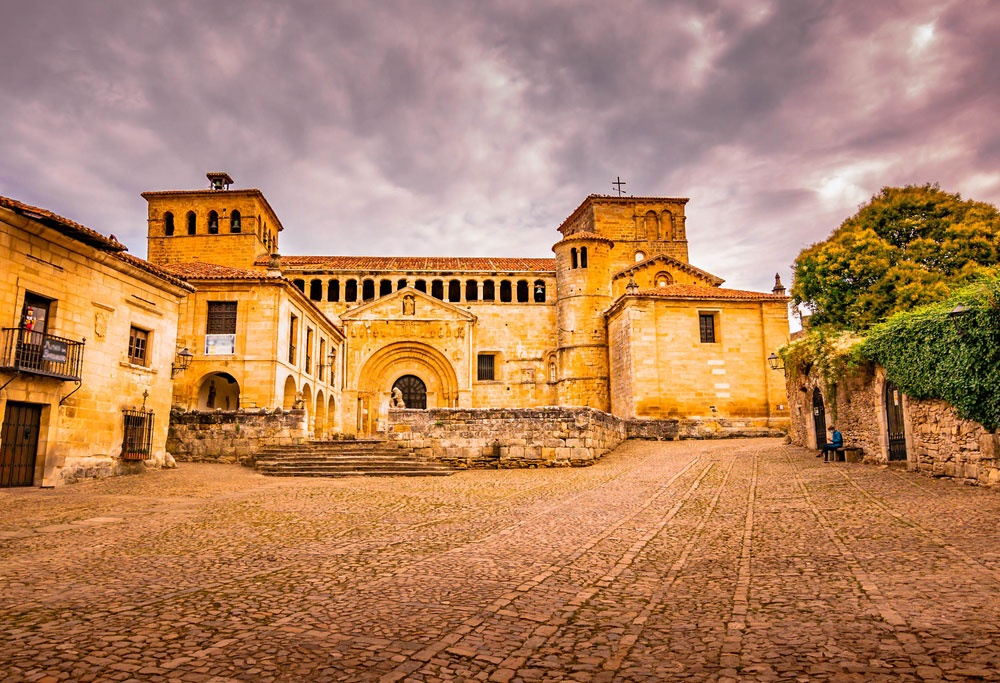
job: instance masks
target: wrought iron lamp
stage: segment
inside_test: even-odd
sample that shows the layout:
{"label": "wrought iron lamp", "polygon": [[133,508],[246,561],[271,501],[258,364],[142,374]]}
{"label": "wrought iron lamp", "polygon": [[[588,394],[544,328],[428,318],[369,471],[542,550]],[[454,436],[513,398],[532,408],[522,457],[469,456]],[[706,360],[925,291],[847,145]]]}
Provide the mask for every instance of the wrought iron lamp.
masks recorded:
{"label": "wrought iron lamp", "polygon": [[784,360],[774,352],[772,352],[767,358],[768,366],[773,370],[785,370]]}
{"label": "wrought iron lamp", "polygon": [[952,322],[961,337],[966,336],[967,332],[965,320],[973,311],[973,309],[959,302],[947,315]]}
{"label": "wrought iron lamp", "polygon": [[171,365],[171,378],[173,378],[179,373],[183,373],[189,366],[193,358],[194,354],[190,352],[188,348],[185,347],[178,352],[177,352],[175,360]]}

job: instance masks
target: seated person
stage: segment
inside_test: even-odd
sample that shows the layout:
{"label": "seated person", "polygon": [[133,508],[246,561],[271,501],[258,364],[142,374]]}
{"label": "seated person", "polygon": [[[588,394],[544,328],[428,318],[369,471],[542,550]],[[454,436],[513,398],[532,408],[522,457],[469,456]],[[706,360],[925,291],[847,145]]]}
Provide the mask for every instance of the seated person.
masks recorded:
{"label": "seated person", "polygon": [[834,425],[830,425],[826,430],[830,433],[829,442],[824,445],[817,457],[824,457],[824,461],[832,460],[836,460],[836,450],[843,448],[843,435],[836,429]]}

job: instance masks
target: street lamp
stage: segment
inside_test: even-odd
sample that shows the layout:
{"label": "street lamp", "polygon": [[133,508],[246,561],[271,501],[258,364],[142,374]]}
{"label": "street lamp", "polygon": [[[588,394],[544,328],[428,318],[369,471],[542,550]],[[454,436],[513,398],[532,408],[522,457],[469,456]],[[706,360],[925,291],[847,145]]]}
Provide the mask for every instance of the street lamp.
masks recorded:
{"label": "street lamp", "polygon": [[773,351],[767,358],[768,366],[773,370],[784,370],[785,368],[783,359],[775,353]]}
{"label": "street lamp", "polygon": [[185,347],[178,352],[177,352],[175,360],[171,365],[171,378],[174,378],[176,374],[184,372],[189,366],[193,358],[194,354],[190,352],[188,348]]}

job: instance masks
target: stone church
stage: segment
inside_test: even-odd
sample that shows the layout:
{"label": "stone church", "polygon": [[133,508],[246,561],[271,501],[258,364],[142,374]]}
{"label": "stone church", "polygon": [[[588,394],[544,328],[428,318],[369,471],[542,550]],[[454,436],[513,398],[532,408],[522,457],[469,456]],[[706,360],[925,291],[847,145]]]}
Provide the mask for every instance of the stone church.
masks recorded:
{"label": "stone church", "polygon": [[[788,340],[787,298],[779,281],[769,294],[722,288],[723,279],[689,264],[684,198],[589,196],[560,224],[550,258],[281,255],[278,238],[285,228],[259,189],[235,189],[227,173],[210,173],[208,189],[143,192],[148,204],[148,262],[195,289],[181,302],[176,344],[186,350],[191,365],[174,380],[173,404],[186,409],[303,408],[309,433],[321,438],[338,433],[367,435],[386,430],[390,408],[534,408],[546,406],[590,407],[629,420],[676,418],[712,420],[736,419],[766,428],[787,428],[788,416],[784,377],[768,368],[767,357]],[[328,225],[324,231],[353,230],[358,226]]]}

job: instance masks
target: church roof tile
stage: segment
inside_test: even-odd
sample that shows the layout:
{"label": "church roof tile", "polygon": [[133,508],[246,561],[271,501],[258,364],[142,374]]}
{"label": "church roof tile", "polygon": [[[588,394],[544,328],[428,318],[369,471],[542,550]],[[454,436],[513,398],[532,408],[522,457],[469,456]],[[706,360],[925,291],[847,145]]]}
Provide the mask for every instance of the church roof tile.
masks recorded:
{"label": "church roof tile", "polygon": [[[552,258],[461,257],[390,257],[354,256],[281,256],[281,268],[289,270],[304,270],[388,271],[392,272],[411,271],[520,272],[555,272],[556,260]],[[265,266],[270,260],[265,257],[257,260],[258,265]]]}

